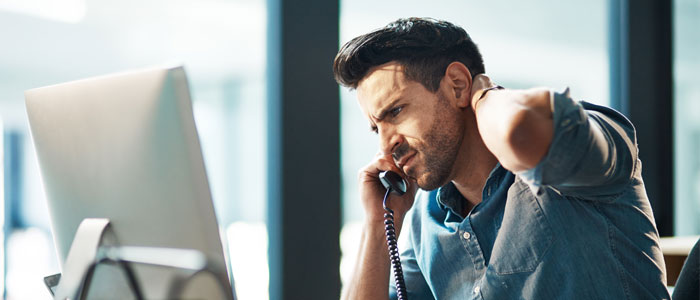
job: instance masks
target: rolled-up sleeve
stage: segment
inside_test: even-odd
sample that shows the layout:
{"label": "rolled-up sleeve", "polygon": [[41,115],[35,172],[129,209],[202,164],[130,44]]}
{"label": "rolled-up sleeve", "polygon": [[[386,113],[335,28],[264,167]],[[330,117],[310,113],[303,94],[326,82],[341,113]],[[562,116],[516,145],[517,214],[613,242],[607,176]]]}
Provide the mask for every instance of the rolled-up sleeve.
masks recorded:
{"label": "rolled-up sleeve", "polygon": [[630,121],[617,111],[609,108],[572,100],[568,89],[562,93],[552,92],[552,100],[554,135],[548,152],[536,167],[518,174],[536,191],[545,186],[554,188],[563,194],[597,200],[613,199],[631,180],[637,161],[637,149],[634,128]]}

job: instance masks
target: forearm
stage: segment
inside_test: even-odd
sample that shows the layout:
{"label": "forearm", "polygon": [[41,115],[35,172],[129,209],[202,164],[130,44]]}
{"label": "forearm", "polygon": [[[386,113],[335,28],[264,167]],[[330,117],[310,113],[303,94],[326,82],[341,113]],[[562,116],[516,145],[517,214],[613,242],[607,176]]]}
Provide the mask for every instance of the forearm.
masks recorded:
{"label": "forearm", "polygon": [[512,171],[521,171],[535,167],[542,159],[546,155],[553,136],[552,110],[550,102],[550,92],[545,89],[532,89],[528,90],[490,90],[482,99],[472,99],[472,106],[475,112],[477,123],[481,137],[487,147],[504,167]]}
{"label": "forearm", "polygon": [[[363,299],[388,299],[388,294],[390,270],[390,262],[388,256],[388,250],[386,242],[385,231],[383,222],[365,223],[362,236],[357,260],[351,281],[345,288],[342,298],[346,300]],[[397,235],[401,225],[400,220],[396,220]]]}

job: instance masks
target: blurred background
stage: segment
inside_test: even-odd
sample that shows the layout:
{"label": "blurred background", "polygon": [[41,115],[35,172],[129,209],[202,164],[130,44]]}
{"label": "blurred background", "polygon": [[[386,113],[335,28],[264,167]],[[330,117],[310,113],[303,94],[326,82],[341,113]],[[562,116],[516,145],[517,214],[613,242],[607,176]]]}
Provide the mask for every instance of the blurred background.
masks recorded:
{"label": "blurred background", "polygon": [[[268,97],[277,93],[270,84],[270,71],[278,62],[270,54],[271,45],[278,43],[278,11],[288,9],[284,4],[303,6],[299,1],[269,0],[121,0],[0,0],[0,151],[2,155],[0,178],[0,226],[0,287],[5,299],[49,299],[42,277],[59,272],[44,193],[27,123],[23,92],[27,89],[125,70],[172,63],[183,63],[189,76],[195,115],[219,224],[228,238],[230,260],[240,300],[278,298],[270,293],[270,271],[268,246],[269,206],[269,144],[274,138]],[[484,57],[487,72],[498,84],[511,88],[546,86],[559,91],[569,87],[574,98],[625,110],[625,104],[617,100],[619,80],[619,24],[629,17],[619,11],[620,0],[455,1],[395,1],[340,0],[337,12],[328,12],[338,25],[336,48],[354,37],[380,27],[400,17],[427,16],[447,20],[464,27],[478,45]],[[672,216],[660,230],[663,235],[700,235],[700,79],[700,0],[673,0],[671,7],[672,41],[672,78],[660,79],[672,82],[672,99],[657,99],[670,105],[673,119],[662,134],[672,137],[671,153],[660,159],[673,159],[671,180],[664,206]],[[379,144],[375,135],[370,132],[356,102],[354,92],[339,88],[338,120],[340,149],[338,161],[340,196],[338,228],[330,240],[339,243],[339,265],[319,266],[339,274],[340,284],[348,279],[356,258],[363,215],[358,199],[356,171],[371,160]],[[325,13],[310,6],[298,9],[316,17]],[[330,76],[333,55],[323,58]],[[313,44],[300,46],[314,48]]]}

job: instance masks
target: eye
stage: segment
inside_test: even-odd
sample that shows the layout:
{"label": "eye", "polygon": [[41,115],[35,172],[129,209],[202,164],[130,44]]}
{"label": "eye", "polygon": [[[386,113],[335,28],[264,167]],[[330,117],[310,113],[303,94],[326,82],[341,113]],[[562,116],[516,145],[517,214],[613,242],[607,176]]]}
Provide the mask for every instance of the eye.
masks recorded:
{"label": "eye", "polygon": [[397,107],[396,107],[390,110],[390,112],[389,113],[393,116],[391,117],[395,117],[402,111],[403,107],[404,106],[399,106]]}
{"label": "eye", "polygon": [[376,134],[378,134],[378,128],[375,126],[371,126],[370,130]]}

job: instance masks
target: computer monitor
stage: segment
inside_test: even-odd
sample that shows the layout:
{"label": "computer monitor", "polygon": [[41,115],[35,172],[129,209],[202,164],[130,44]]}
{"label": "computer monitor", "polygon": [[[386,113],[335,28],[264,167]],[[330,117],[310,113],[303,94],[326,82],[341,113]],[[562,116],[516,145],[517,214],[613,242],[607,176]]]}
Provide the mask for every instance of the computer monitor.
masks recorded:
{"label": "computer monitor", "polygon": [[[93,78],[29,90],[25,94],[30,127],[48,203],[53,235],[62,269],[78,226],[84,218],[108,218],[120,245],[178,248],[199,250],[220,266],[225,266],[226,262],[195,125],[186,75],[182,67],[148,69]],[[97,267],[89,292],[95,297],[120,298],[127,297],[132,293],[115,282],[125,282],[120,270]],[[136,266],[135,271],[142,284],[146,298],[164,298],[170,276],[174,270],[149,266]],[[190,289],[197,298],[219,298],[217,288],[203,287]]]}

